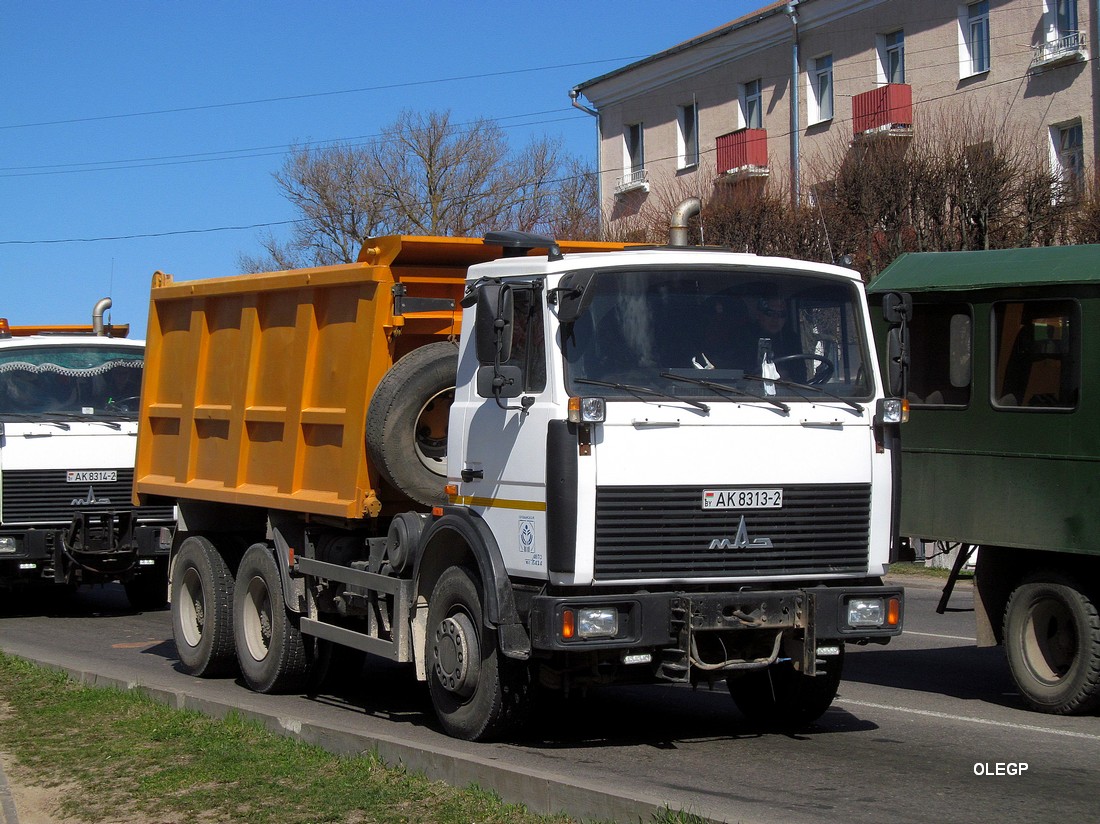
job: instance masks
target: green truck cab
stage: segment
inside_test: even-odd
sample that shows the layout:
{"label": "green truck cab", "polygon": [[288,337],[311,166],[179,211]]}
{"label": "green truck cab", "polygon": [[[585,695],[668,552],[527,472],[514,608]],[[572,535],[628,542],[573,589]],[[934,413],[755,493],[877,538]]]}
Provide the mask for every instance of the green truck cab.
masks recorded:
{"label": "green truck cab", "polygon": [[[1061,714],[1089,712],[1100,706],[1100,420],[1100,244],[968,252],[912,253],[901,256],[867,287],[873,314],[879,312],[878,332],[893,345],[879,347],[908,402],[911,413],[902,433],[901,535],[980,546],[976,568],[975,605],[979,646],[1004,645],[1011,672],[1026,702],[1036,710]],[[906,324],[891,323],[887,315],[899,292],[910,296]]]}

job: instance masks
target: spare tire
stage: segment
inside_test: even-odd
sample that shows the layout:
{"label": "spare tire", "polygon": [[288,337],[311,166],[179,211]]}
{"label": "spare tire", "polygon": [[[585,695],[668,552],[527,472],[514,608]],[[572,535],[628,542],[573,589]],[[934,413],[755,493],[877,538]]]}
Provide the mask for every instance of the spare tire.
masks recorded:
{"label": "spare tire", "polygon": [[451,342],[441,341],[415,349],[397,361],[379,383],[371,399],[367,415],[366,442],[367,452],[372,464],[387,483],[414,501],[429,506],[446,503],[445,487],[447,474],[447,430],[449,411],[454,398],[457,370],[457,346]]}

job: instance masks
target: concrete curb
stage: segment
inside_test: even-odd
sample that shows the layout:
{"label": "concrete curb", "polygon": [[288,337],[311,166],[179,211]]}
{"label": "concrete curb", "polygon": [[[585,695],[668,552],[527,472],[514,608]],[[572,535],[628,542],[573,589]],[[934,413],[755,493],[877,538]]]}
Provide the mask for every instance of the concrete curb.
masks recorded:
{"label": "concrete curb", "polygon": [[[461,788],[473,785],[495,792],[504,802],[524,805],[533,812],[545,815],[565,814],[582,821],[647,823],[668,807],[667,802],[655,796],[617,793],[586,783],[550,774],[544,774],[440,746],[433,747],[415,746],[394,737],[358,734],[349,730],[251,710],[243,710],[231,704],[198,697],[185,691],[156,687],[20,655],[40,666],[62,672],[75,681],[92,686],[137,692],[153,700],[174,708],[194,711],[220,719],[232,713],[258,722],[271,732],[314,744],[336,755],[353,756],[374,753],[386,764]],[[693,805],[685,810],[706,822],[721,824],[727,820],[716,811]],[[12,803],[10,815],[6,805],[0,824],[18,824]],[[0,784],[0,799],[4,798],[5,784]]]}
{"label": "concrete curb", "polygon": [[13,797],[2,766],[0,764],[0,824],[18,824],[18,816]]}

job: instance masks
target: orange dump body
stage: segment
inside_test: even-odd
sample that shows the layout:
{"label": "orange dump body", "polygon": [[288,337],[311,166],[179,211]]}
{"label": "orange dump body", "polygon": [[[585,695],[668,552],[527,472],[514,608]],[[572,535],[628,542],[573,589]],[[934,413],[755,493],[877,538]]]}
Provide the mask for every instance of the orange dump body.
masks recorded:
{"label": "orange dump body", "polygon": [[[397,236],[372,239],[363,247],[358,263],[175,283],[171,276],[157,272],[152,284],[135,478],[135,501],[153,495],[236,504],[351,519],[377,516],[390,493],[369,463],[364,440],[367,411],[374,388],[396,360],[416,347],[459,335],[462,297],[468,266],[501,257],[501,248],[478,239]],[[562,250],[610,247],[603,244],[561,243]]]}

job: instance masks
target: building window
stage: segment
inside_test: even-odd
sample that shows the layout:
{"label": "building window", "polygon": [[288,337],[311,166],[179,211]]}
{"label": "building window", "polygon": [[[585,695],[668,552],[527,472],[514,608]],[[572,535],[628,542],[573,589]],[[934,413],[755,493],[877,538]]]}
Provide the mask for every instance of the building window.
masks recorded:
{"label": "building window", "polygon": [[968,76],[987,72],[990,68],[990,46],[989,5],[988,0],[981,0],[965,6],[965,14],[960,20],[960,29],[962,36],[960,61],[961,67],[961,76]]}
{"label": "building window", "polygon": [[741,88],[740,100],[741,128],[762,129],[762,104],[761,83],[760,78],[743,84]]}
{"label": "building window", "polygon": [[698,137],[698,116],[696,103],[680,106],[678,112],[678,168],[683,169],[696,166],[699,160]]}
{"label": "building window", "polygon": [[1045,11],[1043,23],[1043,33],[1034,48],[1031,68],[1037,68],[1045,65],[1084,58],[1085,40],[1084,34],[1079,31],[1078,9],[1077,0],[1045,0]]}
{"label": "building window", "polygon": [[1083,133],[1082,124],[1077,122],[1056,126],[1052,130],[1053,166],[1062,184],[1061,199],[1072,199],[1083,193],[1084,173]]}
{"label": "building window", "polygon": [[812,61],[812,66],[810,74],[810,123],[816,123],[830,120],[833,116],[833,60],[831,54],[819,57]]}
{"label": "building window", "polygon": [[1077,0],[1055,0],[1054,18],[1057,38],[1064,38],[1078,35],[1078,15]]}
{"label": "building window", "polygon": [[1070,409],[1077,407],[1080,380],[1080,339],[1077,304],[1067,300],[1035,300],[997,303],[993,306],[994,360],[992,398],[995,408]]}
{"label": "building window", "polygon": [[882,36],[879,40],[881,79],[887,83],[900,84],[905,83],[904,56],[904,32],[899,30]]}
{"label": "building window", "polygon": [[625,159],[624,165],[627,172],[636,173],[644,169],[643,136],[643,130],[641,122],[626,125],[624,133]]}

